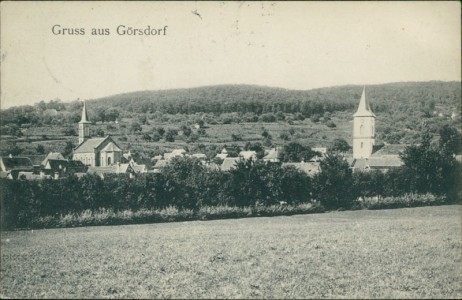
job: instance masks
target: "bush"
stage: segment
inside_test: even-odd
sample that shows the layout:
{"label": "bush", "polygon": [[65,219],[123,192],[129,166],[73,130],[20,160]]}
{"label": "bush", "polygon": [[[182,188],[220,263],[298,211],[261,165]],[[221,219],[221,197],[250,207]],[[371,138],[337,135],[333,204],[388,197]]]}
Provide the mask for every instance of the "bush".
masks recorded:
{"label": "bush", "polygon": [[373,210],[380,209],[388,209],[410,207],[428,206],[435,205],[441,205],[446,203],[446,197],[436,196],[432,194],[406,194],[401,196],[387,197],[382,198],[378,197],[370,197],[362,199],[359,203],[362,208]]}

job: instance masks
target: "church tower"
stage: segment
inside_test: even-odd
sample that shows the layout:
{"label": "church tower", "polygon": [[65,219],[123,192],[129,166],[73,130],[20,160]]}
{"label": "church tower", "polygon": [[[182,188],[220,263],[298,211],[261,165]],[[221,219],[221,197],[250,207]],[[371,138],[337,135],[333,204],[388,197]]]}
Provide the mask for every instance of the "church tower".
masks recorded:
{"label": "church tower", "polygon": [[88,121],[86,106],[85,101],[84,102],[82,113],[81,120],[79,123],[79,145],[89,138],[90,136],[90,128],[89,128],[91,123],[92,122]]}
{"label": "church tower", "polygon": [[353,128],[353,158],[356,159],[364,158],[368,158],[372,155],[373,146],[375,143],[375,120],[376,116],[371,110],[369,103],[366,98],[365,93],[365,87],[364,87],[358,108],[354,115]]}

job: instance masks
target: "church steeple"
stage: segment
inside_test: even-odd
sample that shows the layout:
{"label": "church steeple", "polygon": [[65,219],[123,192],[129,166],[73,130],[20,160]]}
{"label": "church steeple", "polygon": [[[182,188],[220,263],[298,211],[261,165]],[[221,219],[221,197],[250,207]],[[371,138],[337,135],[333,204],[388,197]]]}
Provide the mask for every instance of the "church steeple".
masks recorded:
{"label": "church steeple", "polygon": [[82,112],[81,121],[78,123],[91,123],[88,120],[86,107],[86,103],[84,100],[83,104],[83,108]]}
{"label": "church steeple", "polygon": [[364,86],[362,94],[358,108],[355,114],[354,113],[354,117],[361,116],[367,116],[376,117],[374,113],[372,111],[370,107],[369,101],[367,99],[365,93],[365,86]]}
{"label": "church steeple", "polygon": [[91,123],[88,119],[85,100],[83,106],[81,120],[79,123],[79,144],[83,143],[84,141],[90,137],[90,129],[89,127]]}
{"label": "church steeple", "polygon": [[365,88],[364,86],[358,109],[354,115],[353,134],[353,158],[357,159],[362,158],[368,158],[372,155],[373,146],[375,143],[375,121],[376,115],[372,111],[365,92]]}

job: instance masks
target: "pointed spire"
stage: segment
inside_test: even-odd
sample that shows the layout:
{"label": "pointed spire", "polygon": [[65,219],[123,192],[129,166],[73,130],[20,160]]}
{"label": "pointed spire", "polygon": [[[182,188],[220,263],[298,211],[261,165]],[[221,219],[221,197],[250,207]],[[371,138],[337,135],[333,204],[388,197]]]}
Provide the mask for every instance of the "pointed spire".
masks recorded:
{"label": "pointed spire", "polygon": [[375,115],[372,111],[370,107],[369,101],[367,99],[365,93],[365,86],[364,86],[362,94],[358,108],[354,116],[371,116],[375,117]]}
{"label": "pointed spire", "polygon": [[87,116],[86,104],[85,100],[84,103],[82,113],[81,119],[80,123],[90,123]]}

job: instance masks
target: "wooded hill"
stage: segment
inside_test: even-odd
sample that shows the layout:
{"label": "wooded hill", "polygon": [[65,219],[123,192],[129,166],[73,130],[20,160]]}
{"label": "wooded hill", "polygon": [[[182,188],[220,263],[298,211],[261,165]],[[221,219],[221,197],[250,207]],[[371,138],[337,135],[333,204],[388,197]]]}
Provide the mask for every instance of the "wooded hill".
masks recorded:
{"label": "wooded hill", "polygon": [[[240,113],[253,113],[257,115],[268,113],[300,113],[307,118],[315,114],[321,115],[326,112],[349,111],[356,109],[363,87],[355,85],[342,86],[307,90],[291,90],[259,86],[245,85],[220,85],[193,88],[152,91],[144,91],[120,94],[97,99],[87,100],[90,118],[95,121],[99,121],[98,112],[110,110],[115,111],[125,117],[130,117],[134,114],[158,112],[172,114],[212,113],[216,115],[235,112]],[[374,112],[393,115],[405,113],[418,116],[429,117],[436,113],[450,114],[461,111],[461,82],[451,82],[431,81],[429,82],[410,82],[370,85],[366,87],[367,96]],[[57,99],[47,103],[43,101],[32,106],[20,106],[0,111],[2,125],[13,123],[18,125],[27,124],[41,124],[45,114],[48,119],[61,119],[69,123],[78,122],[81,105],[77,100],[67,103],[62,102]],[[57,114],[49,116],[46,112],[51,109],[56,110]]]}
{"label": "wooded hill", "polygon": [[[155,91],[141,91],[110,96],[89,101],[92,106],[105,108],[116,107],[124,111],[139,113],[153,113],[157,111],[172,114],[180,113],[189,114],[200,112],[223,113],[238,112],[243,113],[252,112],[258,115],[271,112],[276,113],[280,111],[284,113],[300,113],[308,117],[314,113],[322,114],[326,111],[330,112],[356,108],[362,91],[362,86],[351,85],[307,90],[294,90],[248,85],[219,85],[185,89],[178,89]],[[387,112],[411,108],[419,110],[434,110],[437,106],[446,111],[453,110],[460,111],[461,87],[461,82],[448,82],[433,81],[429,82],[409,82],[366,86],[367,94],[374,111],[381,112]]]}

